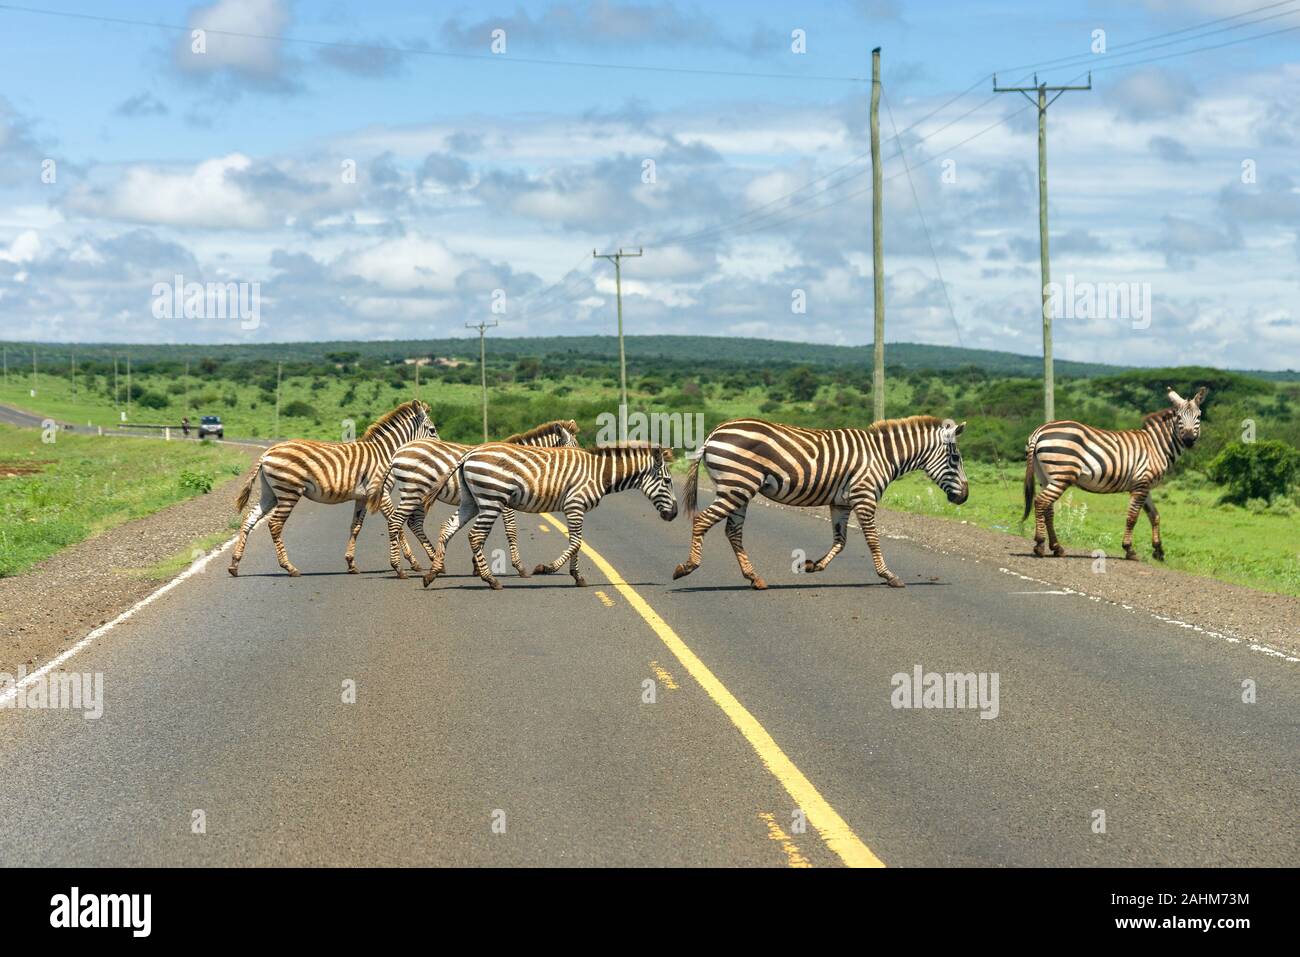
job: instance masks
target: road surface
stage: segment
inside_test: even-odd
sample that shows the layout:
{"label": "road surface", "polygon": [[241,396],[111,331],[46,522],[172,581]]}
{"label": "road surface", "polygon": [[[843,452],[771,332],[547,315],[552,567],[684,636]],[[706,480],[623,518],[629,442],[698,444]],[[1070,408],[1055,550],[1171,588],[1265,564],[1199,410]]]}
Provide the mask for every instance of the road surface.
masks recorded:
{"label": "road surface", "polygon": [[[238,579],[227,577],[228,552],[74,656],[64,668],[105,675],[104,716],[92,721],[73,711],[0,711],[0,863],[15,864],[298,865],[925,865],[1296,865],[1300,688],[1295,665],[1078,595],[1066,594],[907,541],[885,540],[886,556],[907,589],[879,585],[856,527],[845,552],[816,578],[790,572],[794,547],[818,557],[829,542],[829,525],[815,513],[754,506],[746,530],[751,555],[772,588],[756,594],[741,580],[721,529],[706,538],[703,567],[677,583],[669,575],[686,553],[687,521],[663,523],[637,492],[610,497],[587,518],[587,540],[627,585],[617,586],[584,554],[585,590],[564,576],[504,580],[497,594],[471,576],[464,538],[452,542],[448,576],[429,588],[390,577],[380,524],[372,517],[360,540],[361,576],[342,573],[349,508],[299,504],[285,534],[301,579],[282,576],[263,523],[254,533]],[[997,674],[997,717],[985,720],[978,709],[895,709],[892,676],[922,671]],[[564,539],[545,517],[521,515],[522,549],[529,565],[558,555]],[[355,682],[356,703],[343,702],[345,682]],[[1241,701],[1248,678],[1258,701]]]}

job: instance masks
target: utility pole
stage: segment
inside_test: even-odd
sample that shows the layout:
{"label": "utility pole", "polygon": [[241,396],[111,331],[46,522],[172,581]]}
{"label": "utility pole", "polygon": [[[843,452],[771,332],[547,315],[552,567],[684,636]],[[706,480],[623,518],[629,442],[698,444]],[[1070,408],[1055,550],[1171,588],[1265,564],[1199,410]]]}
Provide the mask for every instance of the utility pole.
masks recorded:
{"label": "utility pole", "polygon": [[7,346],[3,346],[3,362],[4,384],[7,389]]}
{"label": "utility pole", "polygon": [[75,348],[74,346],[71,356],[71,370],[72,392],[72,399],[75,405],[76,399],[76,363]]}
{"label": "utility pole", "polygon": [[880,47],[872,50],[872,85],[870,105],[870,136],[873,178],[872,236],[873,246],[874,336],[873,377],[873,420],[882,421],[885,416],[884,335],[884,287],[882,238],[883,216],[883,194],[878,112],[881,91],[880,72]]}
{"label": "utility pole", "polygon": [[485,342],[485,332],[487,328],[495,327],[500,323],[494,321],[481,321],[477,323],[465,323],[466,327],[478,329],[480,337],[480,362],[482,393],[483,427],[483,441],[488,442],[488,397],[486,381]]}
{"label": "utility pole", "polygon": [[129,351],[126,356],[126,420],[129,420],[131,408],[131,361]]}
{"label": "utility pole", "polygon": [[419,400],[420,393],[419,389],[420,363],[420,358],[417,353],[415,360],[415,380],[414,397]]}
{"label": "utility pole", "polygon": [[273,433],[273,438],[279,438],[279,430],[278,425],[280,412],[281,394],[282,362],[277,362],[277,375],[276,398],[275,413]]}
{"label": "utility pole", "polygon": [[32,377],[31,396],[35,397],[37,393],[37,357],[36,346],[33,344],[32,355]]}
{"label": "utility pole", "polygon": [[115,411],[118,411],[120,406],[119,393],[119,360],[116,354],[114,356],[114,401]]}
{"label": "utility pole", "polygon": [[627,386],[621,299],[621,258],[635,258],[643,256],[643,249],[639,247],[636,253],[624,252],[620,246],[619,252],[608,254],[599,254],[593,249],[593,258],[604,258],[614,263],[616,272],[616,290],[620,375],[621,397],[621,407],[626,410],[627,404]]}
{"label": "utility pole", "polygon": [[[1033,87],[998,87],[996,75],[992,78],[994,93],[1019,92],[1037,107],[1038,119],[1038,170],[1039,192],[1040,261],[1044,373],[1044,421],[1055,421],[1054,400],[1054,373],[1052,347],[1052,322],[1049,289],[1050,281],[1046,149],[1046,109],[1066,91],[1084,91],[1092,89],[1090,71],[1087,86],[1051,86],[1040,84],[1035,73]],[[1051,99],[1046,98],[1048,93],[1056,93]],[[1032,91],[1036,97],[1029,96]]]}

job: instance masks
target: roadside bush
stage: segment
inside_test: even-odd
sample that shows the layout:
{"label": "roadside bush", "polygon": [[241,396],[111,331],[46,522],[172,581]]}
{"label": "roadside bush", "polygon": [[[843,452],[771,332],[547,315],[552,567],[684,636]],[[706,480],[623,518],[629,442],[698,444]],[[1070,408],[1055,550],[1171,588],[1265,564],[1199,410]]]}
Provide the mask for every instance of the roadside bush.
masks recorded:
{"label": "roadside bush", "polygon": [[214,477],[208,473],[184,470],[179,475],[178,481],[181,488],[187,491],[203,494],[210,492],[214,484]]}
{"label": "roadside bush", "polygon": [[151,409],[163,409],[168,407],[170,402],[167,396],[161,393],[146,390],[138,396],[135,401],[140,406]]}
{"label": "roadside bush", "polygon": [[1233,442],[1225,447],[1208,466],[1207,471],[1212,480],[1227,488],[1223,499],[1238,504],[1247,504],[1254,500],[1262,500],[1265,505],[1276,496],[1284,495],[1300,478],[1300,451],[1278,440],[1265,440],[1252,443]]}
{"label": "roadside bush", "polygon": [[294,400],[283,407],[282,414],[288,417],[311,418],[316,418],[318,414],[314,406],[302,400]]}

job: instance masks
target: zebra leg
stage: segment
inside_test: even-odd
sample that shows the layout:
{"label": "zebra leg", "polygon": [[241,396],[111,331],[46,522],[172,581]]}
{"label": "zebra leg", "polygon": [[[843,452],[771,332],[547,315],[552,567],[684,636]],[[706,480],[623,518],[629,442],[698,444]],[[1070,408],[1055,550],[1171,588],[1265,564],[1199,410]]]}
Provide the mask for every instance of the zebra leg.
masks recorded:
{"label": "zebra leg", "polygon": [[259,501],[248,514],[241,527],[228,570],[229,574],[233,577],[238,577],[238,569],[245,550],[248,536],[257,523],[262,520],[277,503],[277,497],[269,485],[263,482],[261,496]]}
{"label": "zebra leg", "polygon": [[1153,556],[1156,560],[1163,561],[1164,557],[1159,527],[1159,514],[1149,494],[1143,504],[1152,528],[1152,538]]}
{"label": "zebra leg", "polygon": [[485,508],[478,511],[469,527],[468,537],[478,575],[494,590],[501,590],[503,586],[493,575],[484,555],[483,546],[499,513],[489,508]]}
{"label": "zebra leg", "polygon": [[881,549],[879,534],[875,521],[876,503],[873,498],[857,502],[853,507],[854,512],[863,531],[871,553],[876,572],[891,587],[902,588],[906,585],[886,566]]}
{"label": "zebra leg", "polygon": [[[1045,557],[1045,546],[1048,517],[1055,503],[1069,485],[1054,478],[1038,492],[1034,499],[1035,527],[1033,554],[1038,557]],[[1057,542],[1052,545],[1054,554],[1064,555],[1064,548]]]}
{"label": "zebra leg", "polygon": [[767,586],[764,580],[756,573],[743,546],[743,528],[747,510],[747,503],[728,515],[725,529],[726,535],[735,555],[743,575],[755,590],[765,590]]}
{"label": "zebra leg", "polygon": [[348,574],[358,574],[360,570],[356,567],[355,560],[356,541],[363,526],[367,510],[365,500],[355,502],[353,520],[348,544],[345,554]]}
{"label": "zebra leg", "polygon": [[1125,532],[1122,541],[1126,560],[1138,560],[1138,556],[1132,544],[1133,531],[1139,516],[1143,509],[1149,493],[1148,487],[1140,486],[1131,492],[1129,507],[1127,511]]}
{"label": "zebra leg", "polygon": [[517,573],[521,577],[528,577],[530,573],[523,565],[518,546],[518,531],[516,518],[514,510],[510,508],[504,508],[502,512],[502,520],[507,538],[511,562]]}
{"label": "zebra leg", "polygon": [[1064,548],[1059,542],[1054,527],[1054,505],[1049,505],[1044,512],[1044,522],[1048,538],[1048,545],[1055,557],[1063,557],[1066,552]]}
{"label": "zebra leg", "polygon": [[[433,544],[428,538],[424,528],[426,514],[422,505],[417,504],[410,513],[406,521],[406,525],[424,549],[431,561],[435,553]],[[411,569],[417,571],[421,569],[417,561],[411,560]]]}
{"label": "zebra leg", "polygon": [[289,515],[299,499],[299,495],[295,493],[290,497],[281,498],[276,506],[270,513],[268,519],[269,530],[272,538],[280,566],[292,577],[297,577],[301,574],[292,564],[289,559],[282,538],[283,529]]}
{"label": "zebra leg", "polygon": [[568,527],[569,540],[568,545],[558,558],[550,563],[537,565],[534,570],[534,574],[551,574],[568,563],[576,585],[585,587],[586,581],[577,570],[577,557],[581,547],[584,518],[584,510],[580,504],[570,504],[565,510]]}
{"label": "zebra leg", "polygon": [[827,553],[817,561],[805,561],[804,568],[805,573],[819,572],[825,569],[843,548],[846,543],[848,520],[851,511],[849,507],[832,505],[830,511],[833,533],[833,542]]}
{"label": "zebra leg", "polygon": [[693,524],[689,555],[687,561],[678,565],[673,574],[674,580],[684,577],[700,567],[702,555],[702,539],[712,526],[730,515],[733,511],[745,508],[756,490],[729,488],[725,490],[719,489],[714,502],[707,508],[696,514]]}
{"label": "zebra leg", "polygon": [[435,576],[443,573],[445,566],[445,556],[446,546],[449,541],[459,530],[461,526],[460,509],[441,525],[438,539],[431,562],[431,571]]}
{"label": "zebra leg", "polygon": [[[462,525],[473,520],[479,511],[477,504],[470,495],[463,495],[457,512],[442,525],[430,568],[423,577],[423,584],[426,588],[444,569],[446,548],[451,538],[455,535]],[[479,567],[477,560],[475,566],[477,571]]]}
{"label": "zebra leg", "polygon": [[390,566],[398,578],[406,578],[405,572],[400,568],[399,551],[399,542],[402,542],[402,529],[404,522],[408,521],[405,510],[407,502],[403,501],[399,505],[395,505],[386,493],[381,501],[381,509],[386,518],[389,541],[389,554]]}

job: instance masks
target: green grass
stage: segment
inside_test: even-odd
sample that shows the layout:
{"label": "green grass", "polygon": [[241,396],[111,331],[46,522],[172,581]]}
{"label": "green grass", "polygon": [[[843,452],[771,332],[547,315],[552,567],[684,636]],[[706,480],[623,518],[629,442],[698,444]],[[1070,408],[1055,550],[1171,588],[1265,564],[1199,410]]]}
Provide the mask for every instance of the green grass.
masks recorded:
{"label": "green grass", "polygon": [[[1159,511],[1166,566],[1262,590],[1300,596],[1300,508],[1294,500],[1279,498],[1271,508],[1256,511],[1219,503],[1221,490],[1205,481],[1197,472],[1156,488],[1152,496]],[[1027,552],[1032,545],[1033,517],[1020,524],[1023,507],[1023,466],[1017,468],[967,463],[971,494],[966,504],[955,507],[921,472],[910,475],[889,487],[882,504],[887,508],[938,516],[1024,537]],[[1073,553],[1103,549],[1109,558],[1122,560],[1122,539],[1129,496],[1121,494],[1101,495],[1070,489],[1055,508],[1055,526],[1061,542]],[[1150,561],[1150,528],[1144,513],[1135,527],[1134,544],[1143,561]]]}
{"label": "green grass", "polygon": [[0,577],[16,575],[61,549],[116,526],[193,496],[196,491],[182,486],[179,477],[182,471],[208,475],[218,484],[241,473],[247,465],[247,456],[229,447],[208,443],[166,443],[149,439],[105,438],[59,433],[54,443],[43,444],[40,431],[0,425],[0,463],[7,467],[24,466],[41,469],[33,474],[0,478]]}
{"label": "green grass", "polygon": [[201,537],[182,550],[139,572],[140,577],[152,580],[166,581],[176,576],[198,558],[209,551],[232,537],[233,531],[238,528],[239,518],[232,515],[226,529]]}

